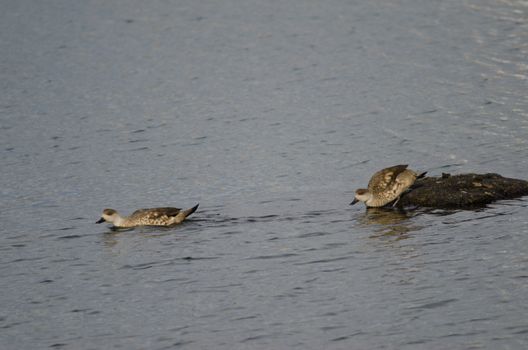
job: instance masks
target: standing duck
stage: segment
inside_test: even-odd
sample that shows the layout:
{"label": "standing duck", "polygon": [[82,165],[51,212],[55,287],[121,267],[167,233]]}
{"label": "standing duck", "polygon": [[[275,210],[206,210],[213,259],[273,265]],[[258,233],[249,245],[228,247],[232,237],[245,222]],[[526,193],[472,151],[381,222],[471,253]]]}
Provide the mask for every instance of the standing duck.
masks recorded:
{"label": "standing duck", "polygon": [[419,174],[407,168],[408,165],[398,165],[383,169],[375,173],[369,181],[367,190],[362,188],[355,191],[355,198],[350,204],[352,205],[360,201],[365,203],[367,207],[382,207],[396,200],[395,204],[397,203],[402,193],[411,187],[417,179],[425,176],[426,172]]}

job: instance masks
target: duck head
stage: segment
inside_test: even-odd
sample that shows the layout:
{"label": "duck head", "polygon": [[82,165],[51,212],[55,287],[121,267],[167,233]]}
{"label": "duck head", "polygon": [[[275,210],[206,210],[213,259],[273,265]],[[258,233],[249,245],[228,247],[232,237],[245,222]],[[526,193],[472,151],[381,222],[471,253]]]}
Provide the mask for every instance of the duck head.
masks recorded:
{"label": "duck head", "polygon": [[104,209],[100,219],[95,223],[99,224],[105,222],[115,223],[120,217],[118,213],[113,209]]}
{"label": "duck head", "polygon": [[352,205],[353,205],[360,201],[362,202],[366,202],[370,200],[372,198],[372,194],[370,193],[368,189],[357,189],[355,192],[355,196],[354,200],[349,204]]}

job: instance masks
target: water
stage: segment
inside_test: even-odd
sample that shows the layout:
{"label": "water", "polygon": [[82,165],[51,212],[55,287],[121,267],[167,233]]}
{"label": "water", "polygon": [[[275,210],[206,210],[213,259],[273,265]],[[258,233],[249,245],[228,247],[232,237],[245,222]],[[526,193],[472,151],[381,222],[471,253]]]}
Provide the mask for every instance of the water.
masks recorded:
{"label": "water", "polygon": [[[292,349],[524,349],[528,347],[528,198],[502,201],[477,211],[387,213],[348,206],[355,188],[365,186],[374,170],[401,163],[437,176],[442,172],[497,172],[509,177],[526,178],[528,167],[528,65],[528,8],[525,1],[478,0],[430,2],[416,1],[183,1],[46,2],[5,0],[0,16],[0,223],[0,344],[3,349]],[[138,208],[169,205],[190,207],[199,202],[201,206],[188,222],[171,229],[148,228],[116,232],[95,223],[105,206],[127,214]]]}

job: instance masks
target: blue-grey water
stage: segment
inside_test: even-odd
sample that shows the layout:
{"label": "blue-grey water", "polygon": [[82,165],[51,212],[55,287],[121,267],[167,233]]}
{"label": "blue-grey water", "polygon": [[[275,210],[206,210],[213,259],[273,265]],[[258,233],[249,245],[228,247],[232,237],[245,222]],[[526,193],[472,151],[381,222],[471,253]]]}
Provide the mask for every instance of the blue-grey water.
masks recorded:
{"label": "blue-grey water", "polygon": [[[366,212],[361,205],[349,206],[355,188],[364,187],[375,170],[401,163],[428,173],[497,172],[510,177],[528,179],[528,3],[523,0],[394,0],[268,1],[246,0],[204,1],[127,1],[3,0],[0,15],[0,349],[528,349],[528,198],[501,201],[477,211]],[[111,231],[108,226],[93,224],[107,206],[128,214],[139,208],[158,206],[191,207],[198,202],[201,208],[180,227]]]}

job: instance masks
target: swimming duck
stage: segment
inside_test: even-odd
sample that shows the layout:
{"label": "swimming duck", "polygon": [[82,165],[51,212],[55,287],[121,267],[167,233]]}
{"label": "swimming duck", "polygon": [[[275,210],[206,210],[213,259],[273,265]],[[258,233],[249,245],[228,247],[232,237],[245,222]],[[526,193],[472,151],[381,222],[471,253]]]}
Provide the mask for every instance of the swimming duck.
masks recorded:
{"label": "swimming duck", "polygon": [[395,204],[396,204],[401,194],[414,184],[416,179],[424,177],[426,172],[419,174],[407,168],[408,165],[398,165],[383,169],[375,173],[369,181],[367,190],[362,188],[355,191],[355,198],[350,204],[352,205],[360,201],[364,202],[367,207],[382,207],[396,200]]}
{"label": "swimming duck", "polygon": [[183,210],[179,208],[167,207],[141,209],[137,210],[127,217],[122,217],[115,209],[104,209],[101,218],[95,223],[109,222],[118,228],[127,228],[139,226],[169,226],[181,223],[190,215],[195,212],[199,205],[197,205],[187,210]]}

